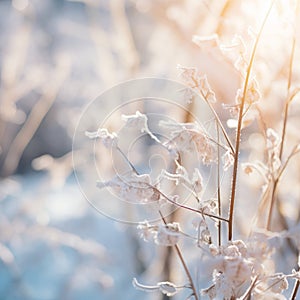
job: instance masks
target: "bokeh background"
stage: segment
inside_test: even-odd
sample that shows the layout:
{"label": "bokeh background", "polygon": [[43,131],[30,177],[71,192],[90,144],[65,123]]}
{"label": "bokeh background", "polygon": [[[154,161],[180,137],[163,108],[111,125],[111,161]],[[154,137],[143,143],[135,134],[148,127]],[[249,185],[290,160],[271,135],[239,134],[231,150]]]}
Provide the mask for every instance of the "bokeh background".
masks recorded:
{"label": "bokeh background", "polygon": [[[208,76],[209,81],[217,96],[224,103],[232,103],[241,79],[229,59],[208,48],[199,48],[192,40],[194,35],[209,35],[216,33],[223,37],[223,42],[230,41],[235,33],[244,34],[250,25],[256,29],[265,11],[267,1],[189,0],[182,1],[168,0],[0,0],[0,9],[0,189],[0,299],[36,299],[40,300],[71,299],[160,299],[160,294],[145,294],[134,289],[131,282],[133,277],[142,275],[152,283],[164,273],[162,260],[153,260],[154,252],[162,259],[167,252],[161,249],[156,250],[140,241],[134,227],[118,223],[104,217],[93,209],[81,194],[76,182],[72,167],[72,138],[79,118],[85,106],[107,89],[125,80],[142,77],[158,77],[178,80],[177,64],[196,67]],[[270,89],[268,99],[285,93],[279,85],[286,73],[288,47],[291,36],[289,27],[283,29],[282,22],[277,27],[272,22],[266,31],[265,40],[270,39],[276,47],[271,48],[270,43],[264,42],[265,48],[259,50],[258,60],[266,62],[260,65],[258,77],[267,91],[270,82],[275,82],[274,89]],[[281,117],[283,97],[277,97],[277,105],[263,104],[264,121],[275,128]],[[297,127],[299,108],[293,111],[295,127]],[[245,145],[249,152],[254,151],[253,158],[260,157],[250,145]],[[298,139],[296,131],[291,133],[293,140]],[[234,130],[229,129],[229,136],[234,138]],[[272,51],[274,58],[265,54]],[[299,214],[294,213],[293,219],[299,218]],[[278,36],[285,37],[285,43]]]}

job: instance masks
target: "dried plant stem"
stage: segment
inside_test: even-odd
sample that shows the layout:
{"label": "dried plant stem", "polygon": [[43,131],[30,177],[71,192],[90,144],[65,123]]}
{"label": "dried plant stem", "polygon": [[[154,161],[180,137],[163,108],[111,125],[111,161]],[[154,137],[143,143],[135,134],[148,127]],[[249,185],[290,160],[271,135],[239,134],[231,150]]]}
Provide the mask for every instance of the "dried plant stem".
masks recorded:
{"label": "dried plant stem", "polygon": [[139,173],[136,169],[135,167],[128,158],[125,154],[121,149],[121,147],[120,149],[118,145],[116,148],[116,149],[121,155],[130,167],[135,174],[139,175]]}
{"label": "dried plant stem", "polygon": [[113,21],[119,38],[116,39],[120,45],[117,49],[121,58],[121,61],[124,62],[125,66],[129,73],[129,75],[133,76],[135,72],[138,68],[140,59],[134,40],[131,27],[125,9],[125,2],[117,0],[110,0],[110,8]]}
{"label": "dried plant stem", "polygon": [[210,102],[207,98],[207,97],[202,91],[201,94],[203,98],[204,98],[209,107],[213,114],[215,119],[218,124],[227,143],[231,150],[232,154],[236,153],[235,152],[234,148],[226,131],[217,113]]}
{"label": "dried plant stem", "polygon": [[181,208],[187,209],[187,210],[195,212],[200,214],[203,216],[207,216],[211,218],[225,222],[228,222],[228,220],[220,216],[215,215],[207,213],[204,212],[198,209],[193,208],[177,202],[173,200],[167,196],[165,194],[155,187],[151,185],[150,184],[151,188],[152,188],[157,192],[164,198],[169,202]]}
{"label": "dried plant stem", "polygon": [[270,207],[268,213],[266,229],[269,230],[271,229],[271,224],[273,208],[275,204],[277,187],[280,179],[285,170],[289,163],[292,157],[298,153],[299,153],[299,150],[297,146],[296,145],[288,157],[285,162],[282,166],[276,178],[274,179],[272,189],[271,200]]}
{"label": "dried plant stem", "polygon": [[[293,66],[295,50],[296,40],[296,33],[294,29],[294,32],[290,57],[289,66],[289,70],[287,86],[287,98],[285,104],[283,120],[283,125],[282,130],[280,147],[279,152],[279,159],[282,160],[285,138],[286,134],[287,122],[288,118],[289,106],[293,97],[293,95],[291,95],[291,88],[293,72]],[[279,180],[280,176],[282,172],[280,172],[280,173],[274,181],[272,190],[271,199],[270,205],[268,213],[266,229],[269,230],[271,229],[271,224],[274,206],[276,199],[276,193]],[[299,3],[299,0],[297,3],[297,7],[298,7]],[[297,8],[296,9],[297,12]]]}
{"label": "dried plant stem", "polygon": [[293,290],[290,300],[296,300],[297,294],[299,289],[300,283],[300,281],[298,280],[296,280]]}
{"label": "dried plant stem", "polygon": [[231,194],[229,208],[228,236],[228,240],[232,240],[233,228],[233,220],[235,200],[236,195],[237,177],[239,158],[240,141],[241,137],[242,123],[244,108],[246,100],[248,84],[249,82],[253,64],[258,44],[267,20],[275,1],[273,0],[266,14],[261,26],[255,42],[253,47],[247,71],[243,89],[243,95],[240,106],[239,111],[238,122],[236,134],[236,140],[234,156],[233,174],[232,181],[231,190]]}
{"label": "dried plant stem", "polygon": [[[192,291],[195,298],[195,300],[199,300],[199,299],[196,287],[195,286],[190,272],[185,261],[181,251],[178,245],[176,244],[175,243],[174,248],[180,260],[185,271],[191,286]],[[166,225],[167,223],[164,217],[161,212],[160,210],[159,213],[164,224]]]}
{"label": "dried plant stem", "polygon": [[217,33],[215,34],[221,35],[223,27],[223,22],[226,14],[229,10],[231,6],[232,1],[225,0],[223,4],[222,5],[219,15],[218,19],[220,20],[215,31]]}
{"label": "dried plant stem", "polygon": [[[203,212],[202,210],[196,209],[183,204],[181,204],[173,200],[169,197],[166,195],[156,187],[150,184],[149,183],[149,188],[151,188],[154,190],[169,202],[173,204],[178,207],[182,208],[201,214],[202,216],[206,216],[220,221],[227,222],[229,221],[227,219],[220,216],[215,215]],[[134,166],[130,161],[126,155],[124,153],[118,146],[117,149],[117,150],[122,156],[131,168],[134,173],[138,175],[140,175],[139,173]]]}
{"label": "dried plant stem", "polygon": [[[218,164],[217,173],[217,184],[218,186],[217,191],[218,209],[218,215],[221,216],[222,209],[221,208],[221,199],[220,180],[220,164]],[[218,220],[218,225],[217,223],[218,229],[218,245],[221,246],[222,242],[222,224],[221,220]],[[220,135],[219,128],[218,124],[216,124],[218,140],[218,144],[219,143]],[[218,146],[217,154],[218,156],[218,162],[220,162],[220,147]]]}
{"label": "dried plant stem", "polygon": [[[31,22],[24,22],[21,27],[15,31],[11,36],[10,42],[6,46],[8,50],[6,55],[3,56],[0,76],[1,88],[0,111],[0,146],[4,148],[3,142],[5,141],[4,136],[8,123],[6,118],[4,112],[14,106],[24,94],[26,90],[23,85],[24,79],[21,80],[21,74],[25,64],[29,46],[30,42],[30,38],[32,31],[32,26]],[[28,82],[26,82],[25,87],[27,87]]]}
{"label": "dried plant stem", "polygon": [[[221,130],[227,143],[231,150],[232,154],[234,154],[234,148],[224,127],[217,113],[213,107],[211,103],[208,99],[207,95],[200,90],[200,93],[203,98],[208,105],[210,109],[213,114],[215,119]],[[198,87],[198,83],[193,77],[192,79],[194,84],[194,88],[196,88]]]}
{"label": "dried plant stem", "polygon": [[290,161],[294,156],[300,152],[300,150],[298,146],[297,144],[293,149],[290,154],[287,158],[285,162],[282,166],[280,172],[279,170],[278,179],[280,179],[280,177],[281,177],[283,173],[286,169]]}
{"label": "dried plant stem", "polygon": [[258,278],[258,276],[254,276],[256,277],[252,280],[251,284],[245,293],[241,298],[241,300],[251,299],[251,292],[257,282]]}
{"label": "dried plant stem", "polygon": [[[178,245],[176,244],[174,248],[182,264],[187,276],[191,286],[195,300],[199,300],[199,299],[195,285],[194,285],[192,277],[186,264],[181,251]],[[193,210],[199,213],[200,213],[200,211],[181,205],[170,199],[159,190],[155,187],[150,185],[151,187],[152,188],[169,201],[174,204],[178,205],[187,209]],[[138,175],[139,174],[138,172],[130,161],[124,153],[118,146],[117,149],[130,166],[134,172]],[[162,220],[165,225],[167,224],[167,223],[165,219],[160,210],[159,209],[159,213]],[[211,217],[215,217],[213,216],[211,215]],[[226,220],[224,219],[224,221],[228,221]]]}
{"label": "dried plant stem", "polygon": [[179,258],[182,264],[188,278],[190,282],[191,286],[191,288],[193,292],[195,299],[195,300],[199,300],[198,294],[191,275],[186,264],[181,251],[178,245],[176,244],[174,247]]}
{"label": "dried plant stem", "polygon": [[279,178],[276,178],[273,184],[272,189],[271,197],[271,201],[268,213],[266,228],[268,230],[272,229],[271,228],[271,222],[273,213],[273,209],[275,202],[275,196],[279,180]]}
{"label": "dried plant stem", "polygon": [[294,35],[292,43],[291,56],[290,54],[289,72],[288,80],[287,95],[287,100],[285,104],[284,112],[283,125],[282,131],[280,149],[279,156],[280,160],[282,157],[284,145],[284,139],[285,141],[287,122],[289,109],[290,101],[290,94],[292,78],[293,65],[295,49],[296,41],[295,35]]}
{"label": "dried plant stem", "polygon": [[44,89],[43,94],[40,99],[35,105],[28,116],[26,121],[14,139],[11,144],[4,162],[3,170],[5,175],[10,175],[14,173],[17,168],[22,155],[25,149],[31,140],[38,129],[44,118],[52,106],[56,98],[60,88],[69,73],[70,69],[69,61],[59,61],[55,74],[56,80],[52,79],[53,83],[45,85]]}
{"label": "dried plant stem", "polygon": [[97,64],[96,68],[99,77],[103,80],[105,85],[110,85],[114,84],[117,77],[116,67],[111,44],[110,40],[107,33],[103,28],[100,21],[102,17],[101,18],[100,10],[95,8],[92,3],[92,1],[84,1],[86,6],[86,10],[88,17],[88,27],[91,40],[95,47],[97,53],[98,59],[96,60]]}

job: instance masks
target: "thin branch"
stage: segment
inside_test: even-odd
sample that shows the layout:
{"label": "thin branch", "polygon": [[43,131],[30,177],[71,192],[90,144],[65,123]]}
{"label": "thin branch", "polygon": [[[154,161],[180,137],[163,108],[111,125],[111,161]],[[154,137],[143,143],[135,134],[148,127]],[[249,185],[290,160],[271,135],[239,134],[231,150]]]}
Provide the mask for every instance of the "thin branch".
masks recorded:
{"label": "thin branch", "polygon": [[[218,187],[217,192],[218,210],[218,215],[221,216],[221,199],[220,180],[220,163],[218,163],[217,174],[217,183]],[[221,246],[222,242],[222,224],[220,220],[218,220],[218,245]],[[218,141],[219,142],[220,135],[219,128],[218,124],[216,124],[217,129]],[[218,147],[217,152],[218,158],[218,162],[220,162],[220,147]]]}
{"label": "thin branch", "polygon": [[119,55],[126,68],[131,76],[138,70],[140,60],[138,52],[135,44],[131,26],[127,15],[125,9],[126,1],[112,0],[110,2],[110,9],[112,17],[118,37],[116,40],[120,45],[116,50],[119,51]]}
{"label": "thin branch", "polygon": [[258,276],[254,276],[256,277],[253,279],[251,284],[245,293],[241,298],[241,300],[251,299],[249,297],[251,294],[251,292],[255,285],[258,279]]}
{"label": "thin branch", "polygon": [[299,290],[300,282],[299,280],[296,280],[295,283],[292,294],[290,298],[290,300],[296,300],[297,295]]}
{"label": "thin branch", "polygon": [[284,114],[283,125],[282,131],[280,149],[279,156],[280,160],[282,157],[284,145],[284,139],[285,141],[287,123],[289,107],[291,101],[289,101],[291,92],[291,87],[293,72],[293,66],[295,51],[296,39],[296,35],[295,37],[296,32],[294,32],[294,36],[293,36],[291,52],[290,57],[289,67],[289,71],[287,87],[287,100],[285,104]]}
{"label": "thin branch", "polygon": [[[173,200],[169,197],[166,195],[156,187],[151,184],[149,184],[147,185],[158,193],[164,198],[171,203],[181,208],[187,209],[187,210],[195,212],[201,214],[202,216],[204,215],[214,219],[216,219],[220,221],[228,222],[228,220],[220,216],[217,216],[212,214],[206,213],[201,210],[190,207],[183,204],[181,204]],[[118,146],[117,149],[128,164],[132,169],[132,170],[135,174],[140,175],[139,173],[134,166],[130,161],[126,155],[124,153]]]}
{"label": "thin branch", "polygon": [[[293,65],[295,52],[296,40],[296,29],[294,29],[294,33],[293,37],[290,57],[289,66],[289,71],[287,85],[287,94],[284,111],[283,124],[280,147],[279,152],[279,159],[282,160],[285,138],[286,134],[287,122],[288,118],[289,106],[291,102],[290,99],[294,98],[291,94],[291,88],[293,72]],[[267,224],[266,226],[267,230],[271,230],[271,224],[273,212],[274,205],[276,200],[276,192],[279,180],[279,179],[287,164],[286,162],[284,169],[283,167],[281,171],[277,178],[274,180],[272,193],[269,211],[268,212]],[[297,4],[295,12],[295,18],[296,16],[296,12],[299,5],[299,1],[297,1]],[[290,158],[289,156],[288,161]]]}
{"label": "thin branch", "polygon": [[224,20],[225,16],[230,9],[231,7],[232,1],[225,0],[223,4],[222,3],[222,7],[218,17],[219,22],[217,25],[216,31],[215,29],[216,34],[221,35],[223,27]]}
{"label": "thin branch", "polygon": [[29,142],[30,142],[43,120],[55,101],[60,88],[69,73],[70,67],[69,61],[59,61],[55,74],[55,80],[53,79],[53,84],[47,83],[44,89],[42,97],[32,109],[26,121],[11,144],[4,162],[4,174],[9,175],[13,173],[17,168],[22,155]]}
{"label": "thin branch", "polygon": [[275,203],[275,196],[279,180],[277,177],[273,183],[272,191],[271,196],[271,200],[269,209],[267,219],[266,229],[269,230],[271,229],[271,224],[273,212],[273,208]]}
{"label": "thin branch", "polygon": [[[181,251],[178,245],[176,244],[175,243],[174,247],[177,254],[180,260],[185,271],[191,286],[192,290],[193,290],[193,294],[195,298],[195,300],[199,300],[199,299],[196,287],[195,286],[190,272],[184,259]],[[167,225],[167,223],[164,217],[161,212],[160,210],[159,213],[164,224]]]}
{"label": "thin branch", "polygon": [[253,47],[245,80],[244,85],[243,91],[243,95],[240,106],[236,136],[236,140],[234,156],[235,156],[233,170],[232,184],[231,189],[230,206],[229,211],[228,236],[228,240],[232,240],[233,226],[233,219],[235,200],[236,195],[237,175],[239,159],[240,142],[241,136],[242,122],[245,103],[246,101],[248,85],[257,48],[265,25],[275,1],[273,0],[267,12],[263,21],[259,32],[256,39],[255,43]]}
{"label": "thin branch", "polygon": [[[231,150],[232,154],[234,154],[234,148],[224,127],[218,115],[210,102],[207,97],[208,96],[204,94],[202,90],[200,90],[200,93],[203,98],[208,105],[213,114],[215,119],[220,127],[226,141]],[[191,78],[194,84],[195,85],[191,88],[197,88],[198,86],[198,84],[194,77]]]}
{"label": "thin branch", "polygon": [[139,175],[139,173],[131,162],[121,149],[121,147],[120,149],[118,145],[116,148],[118,151],[128,164],[136,175]]}
{"label": "thin branch", "polygon": [[181,208],[187,209],[187,210],[195,212],[209,217],[215,219],[226,222],[228,222],[228,220],[227,219],[220,216],[215,215],[207,213],[206,213],[201,210],[190,207],[183,204],[181,204],[173,200],[167,196],[162,192],[154,186],[150,185],[153,189],[157,192],[168,201],[177,206]]}
{"label": "thin branch", "polygon": [[235,151],[233,146],[225,129],[218,115],[212,105],[208,100],[207,98],[201,90],[201,94],[202,96],[205,100],[213,114],[215,119],[217,122],[227,143],[231,150],[232,154],[235,154]]}
{"label": "thin branch", "polygon": [[300,152],[300,150],[298,146],[299,145],[296,145],[289,156],[288,157],[286,161],[282,167],[279,173],[277,178],[280,179],[280,178],[288,165],[291,159],[292,158],[297,154]]}

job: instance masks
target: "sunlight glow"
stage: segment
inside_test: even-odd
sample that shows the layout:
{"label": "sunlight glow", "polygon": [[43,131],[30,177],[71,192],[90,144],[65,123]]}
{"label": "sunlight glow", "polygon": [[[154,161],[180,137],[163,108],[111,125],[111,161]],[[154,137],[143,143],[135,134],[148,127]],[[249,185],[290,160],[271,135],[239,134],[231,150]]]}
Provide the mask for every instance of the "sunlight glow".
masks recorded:
{"label": "sunlight glow", "polygon": [[16,10],[21,11],[25,10],[28,6],[29,5],[29,1],[27,0],[13,0],[12,3],[12,5]]}

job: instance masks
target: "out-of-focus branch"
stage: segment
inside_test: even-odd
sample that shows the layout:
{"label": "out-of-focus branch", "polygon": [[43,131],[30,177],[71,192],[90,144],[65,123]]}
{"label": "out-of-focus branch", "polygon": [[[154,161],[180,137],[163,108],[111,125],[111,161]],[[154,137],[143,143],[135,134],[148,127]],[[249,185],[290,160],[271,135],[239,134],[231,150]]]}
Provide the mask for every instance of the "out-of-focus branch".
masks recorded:
{"label": "out-of-focus branch", "polygon": [[97,53],[98,57],[97,62],[98,60],[98,65],[96,69],[100,77],[104,82],[106,86],[111,86],[109,85],[115,84],[117,77],[117,69],[115,64],[113,55],[110,47],[111,45],[111,37],[109,37],[107,32],[103,29],[99,20],[101,20],[101,16],[97,9],[98,7],[87,2],[85,3],[88,16],[89,28],[90,35],[91,39],[95,46]]}
{"label": "out-of-focus branch", "polygon": [[138,54],[132,34],[132,32],[125,9],[125,2],[121,0],[111,0],[110,3],[111,13],[118,36],[119,37],[115,40],[119,43],[118,48],[121,59],[125,64],[126,69],[129,71],[129,75],[133,75],[133,73],[138,69],[140,59]]}
{"label": "out-of-focus branch", "polygon": [[46,83],[41,99],[36,103],[23,126],[11,144],[7,155],[4,162],[4,175],[11,175],[15,171],[18,166],[21,157],[26,147],[32,138],[39,127],[44,118],[53,104],[56,98],[60,88],[69,73],[70,67],[70,61],[65,59],[64,55],[59,61],[56,69],[53,74],[52,78]]}
{"label": "out-of-focus branch", "polygon": [[105,247],[101,244],[93,240],[87,239],[83,239],[76,235],[72,233],[66,232],[56,228],[48,226],[35,225],[27,228],[27,232],[33,237],[37,239],[44,239],[47,243],[60,245],[64,245],[71,248],[75,250],[79,253],[83,255],[90,255],[99,260],[104,260],[109,261],[110,257],[107,252]]}
{"label": "out-of-focus branch", "polygon": [[48,171],[50,179],[50,183],[53,188],[59,188],[64,186],[66,180],[73,170],[72,159],[72,151],[58,158],[53,157],[48,154],[43,155],[33,160],[32,163],[33,168],[38,171],[45,170],[43,171]]}
{"label": "out-of-focus branch", "polygon": [[7,121],[15,120],[14,119],[16,111],[15,106],[15,102],[20,98],[15,95],[19,94],[19,88],[18,86],[20,77],[24,67],[25,62],[30,38],[31,30],[31,25],[28,21],[21,26],[19,26],[18,31],[11,35],[10,42],[5,52],[4,56],[2,69],[1,74],[0,108],[0,140],[3,141],[3,135],[5,131]]}

